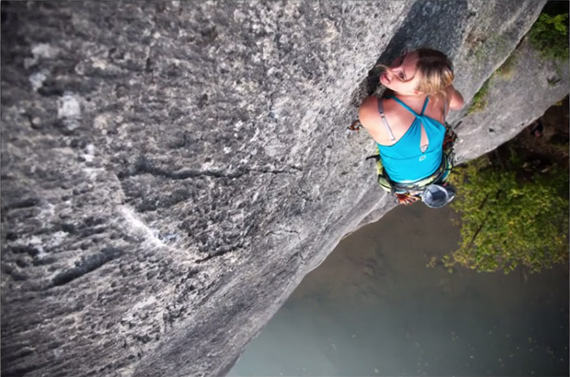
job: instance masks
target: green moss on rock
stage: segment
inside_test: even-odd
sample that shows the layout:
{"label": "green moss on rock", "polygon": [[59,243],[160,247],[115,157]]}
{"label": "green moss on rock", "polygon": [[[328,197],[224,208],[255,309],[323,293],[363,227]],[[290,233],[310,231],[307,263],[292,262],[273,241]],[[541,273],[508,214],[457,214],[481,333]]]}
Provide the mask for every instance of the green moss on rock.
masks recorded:
{"label": "green moss on rock", "polygon": [[514,74],[515,68],[516,55],[515,54],[511,54],[505,61],[495,72],[496,75],[501,78],[507,80],[512,78]]}
{"label": "green moss on rock", "polygon": [[486,98],[492,77],[492,75],[481,87],[478,92],[474,95],[472,103],[468,111],[468,114],[475,112],[484,110],[487,104],[487,100]]}

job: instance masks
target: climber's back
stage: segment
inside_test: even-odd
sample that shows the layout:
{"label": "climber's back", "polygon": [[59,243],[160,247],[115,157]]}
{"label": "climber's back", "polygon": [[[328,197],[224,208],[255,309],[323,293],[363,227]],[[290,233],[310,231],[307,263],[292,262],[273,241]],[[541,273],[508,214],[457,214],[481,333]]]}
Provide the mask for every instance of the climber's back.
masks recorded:
{"label": "climber's back", "polygon": [[442,146],[445,133],[445,118],[449,110],[460,109],[463,105],[463,97],[452,87],[453,74],[449,60],[441,52],[429,49],[421,49],[404,54],[395,60],[380,77],[380,82],[391,90],[391,94],[382,99],[370,97],[365,100],[359,110],[360,121],[378,145],[383,165],[391,179],[396,182],[412,182],[429,176],[440,166],[442,159]]}

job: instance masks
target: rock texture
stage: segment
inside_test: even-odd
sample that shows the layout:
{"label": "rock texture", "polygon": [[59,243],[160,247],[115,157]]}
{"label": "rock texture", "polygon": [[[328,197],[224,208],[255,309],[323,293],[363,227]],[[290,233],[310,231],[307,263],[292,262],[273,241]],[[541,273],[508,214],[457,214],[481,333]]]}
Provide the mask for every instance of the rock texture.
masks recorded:
{"label": "rock texture", "polygon": [[488,87],[484,100],[486,104],[483,110],[473,112],[463,117],[457,127],[457,131],[461,136],[457,157],[459,162],[475,158],[492,150],[515,136],[542,114],[554,103],[563,98],[569,91],[569,73],[568,62],[547,61],[541,58],[539,52],[529,46],[528,37],[525,37],[513,52],[505,64],[488,78]]}
{"label": "rock texture", "polygon": [[[373,166],[363,159],[375,149],[367,134],[346,132],[360,100],[374,91],[372,66],[408,47],[426,45],[444,50],[454,60],[458,88],[468,100],[513,51],[537,17],[545,1],[502,1],[408,2],[363,2],[256,1],[238,2],[2,2],[2,376],[222,376],[306,274],[328,255],[344,235],[388,212],[395,203],[376,187]],[[462,140],[458,153],[464,160],[489,150],[520,131],[520,123],[534,119],[568,91],[567,66],[557,83],[545,84],[544,64],[523,44],[515,52],[520,55],[513,80],[494,81],[488,108],[478,114],[453,116]]]}

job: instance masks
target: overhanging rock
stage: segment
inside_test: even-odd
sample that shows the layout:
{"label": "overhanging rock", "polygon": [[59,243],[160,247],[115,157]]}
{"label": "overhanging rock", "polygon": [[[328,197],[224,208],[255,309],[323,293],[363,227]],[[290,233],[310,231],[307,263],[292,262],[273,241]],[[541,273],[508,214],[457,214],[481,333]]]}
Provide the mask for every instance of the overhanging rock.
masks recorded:
{"label": "overhanging rock", "polygon": [[[206,376],[223,374],[303,278],[331,252],[342,236],[388,212],[395,205],[376,187],[373,167],[363,159],[375,148],[365,133],[347,133],[346,127],[356,115],[355,104],[369,92],[367,73],[379,57],[385,58],[403,48],[424,44],[444,50],[454,59],[458,87],[468,100],[517,45],[539,13],[544,2],[526,1],[412,2],[213,2],[54,2],[2,3],[2,374],[8,376]],[[482,120],[470,115],[459,129],[460,137],[468,137]],[[494,117],[493,111],[509,108],[500,95],[491,94],[495,104],[477,116]],[[519,126],[506,120],[496,132],[512,136],[511,128]],[[522,118],[530,119],[544,112],[542,105],[531,108]],[[493,146],[491,141],[479,149],[464,153],[469,159]],[[537,86],[536,90],[551,93],[551,86]],[[568,88],[567,74],[559,84]]]}

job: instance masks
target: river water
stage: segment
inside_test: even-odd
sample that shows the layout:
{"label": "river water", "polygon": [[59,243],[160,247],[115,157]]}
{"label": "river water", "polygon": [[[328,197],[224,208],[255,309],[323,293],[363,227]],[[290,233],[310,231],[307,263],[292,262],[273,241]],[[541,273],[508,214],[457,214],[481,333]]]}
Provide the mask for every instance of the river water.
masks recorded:
{"label": "river water", "polygon": [[443,255],[455,249],[460,239],[458,228],[452,225],[451,219],[457,215],[449,208],[434,210],[420,203],[410,206],[400,206],[390,212],[378,222],[362,228],[342,241],[322,265],[307,275],[300,285],[247,349],[228,375],[233,376],[530,376],[568,376],[569,309],[568,265],[561,265],[537,275],[519,269],[508,275],[501,273],[479,273],[458,267],[452,274],[441,266],[427,267],[430,257]]}

